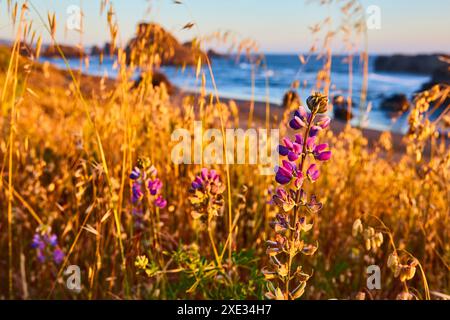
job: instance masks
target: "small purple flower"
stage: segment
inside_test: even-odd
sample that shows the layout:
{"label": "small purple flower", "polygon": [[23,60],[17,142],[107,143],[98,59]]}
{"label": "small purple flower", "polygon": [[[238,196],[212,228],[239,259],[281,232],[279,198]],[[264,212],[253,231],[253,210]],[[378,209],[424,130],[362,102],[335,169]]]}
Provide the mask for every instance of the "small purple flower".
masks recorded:
{"label": "small purple flower", "polygon": [[304,180],[304,175],[301,171],[297,172],[297,176],[294,180],[294,185],[297,190],[298,190],[302,187]]}
{"label": "small purple flower", "polygon": [[158,178],[156,178],[156,179],[148,181],[148,188],[151,194],[151,195],[155,195],[161,190],[163,185],[160,179]]}
{"label": "small purple flower", "polygon": [[312,164],[307,170],[307,175],[311,182],[316,182],[319,177],[320,173],[318,169],[316,164]]}
{"label": "small purple flower", "polygon": [[330,118],[326,116],[322,116],[318,122],[315,124],[318,126],[322,129],[327,129],[330,125],[331,120]]}
{"label": "small purple flower", "polygon": [[141,185],[138,181],[134,181],[132,185],[132,202],[135,203],[139,201],[142,198],[143,194],[143,193],[141,189]]}
{"label": "small purple flower", "polygon": [[291,181],[295,174],[295,176],[297,176],[297,172],[295,164],[285,160],[282,161],[282,166],[278,168],[276,175],[276,181],[280,184],[285,185],[291,182]]}
{"label": "small purple flower", "polygon": [[141,175],[140,170],[138,167],[134,167],[134,168],[131,173],[129,177],[133,180],[137,180],[140,176]]}
{"label": "small purple flower", "polygon": [[58,246],[58,240],[56,234],[51,234],[51,228],[47,228],[42,230],[38,229],[33,238],[31,246],[32,248],[36,249],[37,258],[40,263],[44,263],[47,259],[47,257],[53,256],[54,261],[59,264],[64,256],[63,252]]}
{"label": "small purple flower", "polygon": [[34,234],[31,246],[33,247],[31,248],[42,250],[45,248],[45,243],[43,239],[42,239],[40,234],[39,233],[35,233],[37,234]]}
{"label": "small purple flower", "polygon": [[46,259],[44,252],[44,250],[38,249],[37,252],[37,256],[38,260],[40,263],[44,263]]}
{"label": "small purple flower", "polygon": [[295,117],[291,120],[289,124],[292,129],[297,130],[298,130],[306,126],[306,122],[308,121],[308,114],[303,106],[301,106],[295,111],[294,116]]}
{"label": "small purple flower", "polygon": [[195,190],[209,191],[213,194],[222,194],[225,189],[225,187],[220,180],[220,176],[218,174],[215,170],[209,170],[206,168],[202,168],[200,175],[196,176],[194,180],[191,185],[192,189]]}
{"label": "small purple flower", "polygon": [[313,151],[313,154],[316,160],[321,161],[328,161],[331,157],[331,151],[325,151],[325,149],[328,149],[328,144],[320,144],[315,147]]}
{"label": "small purple flower", "polygon": [[165,208],[167,204],[167,201],[160,195],[155,199],[154,203],[157,207],[161,208]]}
{"label": "small purple flower", "polygon": [[322,129],[320,126],[313,126],[310,128],[309,137],[317,137],[319,133]]}
{"label": "small purple flower", "polygon": [[50,235],[46,240],[51,246],[56,247],[58,244],[57,236],[54,234]]}
{"label": "small purple flower", "polygon": [[316,143],[316,137],[308,137],[306,141],[306,149],[308,152],[312,152],[315,148],[316,146],[315,141]]}
{"label": "small purple flower", "polygon": [[302,147],[301,143],[296,142],[292,142],[289,138],[284,138],[283,141],[284,145],[279,145],[278,151],[279,150],[280,155],[288,157],[289,161],[295,161],[298,159],[302,152]]}
{"label": "small purple flower", "polygon": [[53,259],[56,264],[60,264],[63,260],[65,255],[64,255],[63,251],[58,248],[53,251]]}

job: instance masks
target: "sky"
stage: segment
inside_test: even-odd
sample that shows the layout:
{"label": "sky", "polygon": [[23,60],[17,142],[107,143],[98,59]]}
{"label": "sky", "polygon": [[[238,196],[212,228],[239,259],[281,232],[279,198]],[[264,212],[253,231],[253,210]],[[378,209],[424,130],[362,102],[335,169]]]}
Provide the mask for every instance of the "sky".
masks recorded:
{"label": "sky", "polygon": [[[267,53],[298,53],[308,51],[314,40],[308,28],[329,16],[333,17],[333,26],[339,25],[342,18],[338,5],[324,6],[319,5],[317,0],[181,0],[184,4],[175,4],[173,0],[111,0],[117,14],[121,44],[125,44],[133,35],[137,23],[143,21],[156,21],[170,31],[181,41],[186,41],[196,36],[206,36],[218,31],[230,31],[242,38],[249,38],[258,43],[260,50]],[[448,16],[450,9],[450,0],[360,0],[364,7],[377,6],[379,10],[379,29],[368,30],[368,44],[370,53],[450,53],[450,20]],[[57,41],[66,44],[77,44],[80,40],[80,33],[64,27],[70,16],[68,9],[74,5],[82,8],[84,31],[81,38],[84,45],[102,44],[110,39],[106,21],[106,14],[100,15],[100,0],[29,0],[46,21],[47,11],[56,12],[57,28]],[[6,0],[0,0],[0,39],[12,39],[13,30],[8,11]],[[35,29],[44,36],[44,43],[50,40],[33,7],[28,17],[33,20]],[[196,26],[189,30],[183,30],[183,26],[190,22],[195,22]],[[333,46],[338,51],[343,49],[343,43],[336,41]],[[365,15],[370,19],[377,19],[377,15],[372,12]],[[336,2],[341,4],[346,1],[341,0]]]}

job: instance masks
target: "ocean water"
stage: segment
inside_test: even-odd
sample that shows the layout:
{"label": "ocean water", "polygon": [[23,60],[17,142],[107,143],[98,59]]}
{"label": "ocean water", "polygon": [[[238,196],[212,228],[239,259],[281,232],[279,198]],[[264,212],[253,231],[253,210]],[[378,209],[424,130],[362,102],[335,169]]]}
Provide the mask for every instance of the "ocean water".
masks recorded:
{"label": "ocean water", "polygon": [[[410,100],[416,91],[420,89],[423,84],[429,81],[431,77],[411,74],[382,73],[374,71],[374,57],[369,58],[369,67],[367,101],[372,106],[364,111],[362,116],[359,111],[359,98],[363,80],[362,71],[362,63],[356,56],[353,63],[353,100],[356,105],[354,109],[355,117],[352,121],[354,125],[360,125],[363,117],[363,126],[369,128],[404,133],[407,129],[407,113],[395,119],[387,112],[379,109],[379,107],[383,99],[397,93],[405,93]],[[317,73],[323,66],[323,61],[315,57],[311,57],[306,64],[302,65],[297,55],[268,54],[266,58],[266,68],[259,68],[255,70],[254,97],[255,101],[269,101],[276,104],[280,104],[285,93],[290,87],[293,81],[298,80],[301,84],[298,90],[300,97],[305,98],[313,91],[316,83]],[[252,98],[252,66],[243,58],[230,57],[226,58],[212,58],[212,67],[217,87],[221,96],[229,98],[248,99]],[[196,70],[192,67],[183,68],[164,65],[161,69],[175,85],[186,91],[198,91],[202,81],[195,76]],[[344,56],[334,56],[331,73],[331,95],[347,95],[349,88],[349,66]],[[83,72],[93,75],[106,75],[110,77],[116,77],[118,71],[114,69],[114,61],[106,57],[101,65],[97,57],[91,57],[88,70],[83,66]],[[60,59],[43,59],[61,68],[66,68],[64,62]],[[213,86],[207,68],[205,68],[207,90],[213,92]],[[80,59],[69,60],[70,67],[74,69],[80,69]]]}

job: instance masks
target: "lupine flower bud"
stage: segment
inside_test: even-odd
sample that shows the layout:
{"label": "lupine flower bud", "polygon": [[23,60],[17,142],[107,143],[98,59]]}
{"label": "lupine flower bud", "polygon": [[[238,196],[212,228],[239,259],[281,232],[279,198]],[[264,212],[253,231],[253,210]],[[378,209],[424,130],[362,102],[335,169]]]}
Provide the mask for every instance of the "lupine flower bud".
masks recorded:
{"label": "lupine flower bud", "polygon": [[324,113],[326,114],[329,101],[327,96],[319,93],[315,93],[307,99],[307,103],[308,107],[311,112]]}
{"label": "lupine flower bud", "polygon": [[354,221],[352,228],[352,233],[353,237],[355,237],[364,230],[363,229],[362,223],[360,219],[358,219]]}

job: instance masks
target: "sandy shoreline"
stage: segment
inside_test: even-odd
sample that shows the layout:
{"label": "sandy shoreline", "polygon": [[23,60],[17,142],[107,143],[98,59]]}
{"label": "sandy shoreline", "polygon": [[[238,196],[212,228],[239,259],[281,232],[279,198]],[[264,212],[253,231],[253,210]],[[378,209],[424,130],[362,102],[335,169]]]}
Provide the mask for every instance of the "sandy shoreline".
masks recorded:
{"label": "sandy shoreline", "polygon": [[[241,122],[241,126],[246,129],[247,125],[247,122],[251,108],[252,102],[248,100],[219,97],[222,103],[228,103],[233,100],[237,105],[239,109],[239,118]],[[259,127],[265,125],[266,117],[266,112],[267,106],[265,102],[255,101],[253,103],[253,122],[256,127]],[[270,120],[272,124],[279,124],[283,117],[284,109],[278,105],[270,103]],[[362,131],[364,137],[368,140],[369,146],[373,146],[378,141],[383,131],[372,129],[363,128]],[[404,135],[395,132],[391,132],[393,149],[397,152],[402,153],[406,151],[406,147],[403,141]],[[333,119],[330,126],[333,133],[337,134],[343,131],[347,124],[345,121],[337,119]],[[176,104],[185,96],[193,96],[197,97],[199,94],[197,93],[185,91],[178,89],[172,98]]]}

